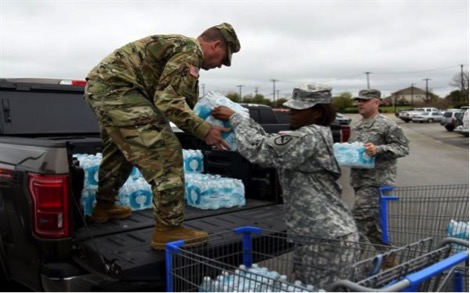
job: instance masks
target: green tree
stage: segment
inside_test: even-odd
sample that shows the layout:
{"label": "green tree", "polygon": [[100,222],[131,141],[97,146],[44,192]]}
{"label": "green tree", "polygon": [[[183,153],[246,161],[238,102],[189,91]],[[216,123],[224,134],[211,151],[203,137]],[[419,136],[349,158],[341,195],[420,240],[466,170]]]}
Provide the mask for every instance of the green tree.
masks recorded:
{"label": "green tree", "polygon": [[234,92],[230,92],[225,96],[232,101],[237,103],[241,101],[241,98],[239,94]]}
{"label": "green tree", "polygon": [[345,112],[346,108],[349,108],[354,106],[354,103],[352,98],[352,94],[349,92],[344,92],[339,95],[340,96],[334,97],[333,98],[333,105],[338,112]]}

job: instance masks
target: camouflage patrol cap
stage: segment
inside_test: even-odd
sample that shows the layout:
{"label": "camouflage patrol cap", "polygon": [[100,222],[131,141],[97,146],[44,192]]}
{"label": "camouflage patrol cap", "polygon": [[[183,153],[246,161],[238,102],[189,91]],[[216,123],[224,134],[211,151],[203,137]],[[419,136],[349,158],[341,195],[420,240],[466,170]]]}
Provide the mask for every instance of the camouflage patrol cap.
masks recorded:
{"label": "camouflage patrol cap", "polygon": [[317,104],[327,104],[331,103],[332,99],[331,90],[333,89],[329,86],[316,84],[307,84],[294,88],[292,98],[283,104],[285,106],[292,109],[301,110],[307,109]]}
{"label": "camouflage patrol cap", "polygon": [[379,90],[373,89],[363,89],[365,90],[360,90],[358,94],[358,97],[355,97],[354,100],[359,100],[357,99],[365,100],[369,100],[375,98],[381,100],[381,93]]}
{"label": "camouflage patrol cap", "polygon": [[231,58],[233,53],[239,52],[240,48],[240,44],[235,31],[231,25],[227,23],[222,23],[222,24],[215,26],[221,32],[225,39],[227,46],[227,58],[222,62],[226,66],[230,66],[231,64]]}

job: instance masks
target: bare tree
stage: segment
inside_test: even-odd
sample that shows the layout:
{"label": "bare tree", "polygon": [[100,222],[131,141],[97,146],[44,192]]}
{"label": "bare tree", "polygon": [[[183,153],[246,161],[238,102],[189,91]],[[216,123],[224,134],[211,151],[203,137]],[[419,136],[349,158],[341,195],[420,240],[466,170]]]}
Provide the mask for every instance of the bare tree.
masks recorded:
{"label": "bare tree", "polygon": [[459,73],[454,75],[454,76],[450,84],[452,86],[459,88],[461,94],[460,97],[460,102],[462,103],[466,103],[468,106],[469,100],[469,75],[468,71],[463,70]]}

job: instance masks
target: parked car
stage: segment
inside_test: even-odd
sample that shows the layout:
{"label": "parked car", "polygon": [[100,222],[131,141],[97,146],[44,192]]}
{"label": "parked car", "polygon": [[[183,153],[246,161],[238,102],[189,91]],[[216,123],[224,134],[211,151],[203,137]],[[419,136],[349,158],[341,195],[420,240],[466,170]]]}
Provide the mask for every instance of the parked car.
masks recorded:
{"label": "parked car", "polygon": [[435,122],[440,122],[442,118],[443,117],[441,112],[435,111],[431,112],[423,112],[419,114],[416,114],[412,116],[412,121],[415,122],[420,122],[418,123],[426,122],[430,123]]}
{"label": "parked car", "polygon": [[459,109],[450,109],[446,111],[445,111],[442,118],[440,122],[441,125],[445,127],[447,131],[452,131],[457,127],[462,125],[462,120],[464,112],[465,111],[463,111]]}
{"label": "parked car", "polygon": [[428,107],[425,107],[421,108],[415,108],[411,110],[405,111],[400,111],[398,114],[398,118],[402,120],[406,123],[412,121],[412,117],[415,115],[420,114],[423,112],[438,112],[440,111],[436,108]]}
{"label": "parked car", "polygon": [[344,124],[349,125],[351,123],[352,119],[348,117],[347,117],[340,113],[336,113],[336,120],[340,125]]}
{"label": "parked car", "polygon": [[467,137],[469,136],[469,110],[467,109],[464,114],[462,120],[463,122],[462,127],[461,134]]}

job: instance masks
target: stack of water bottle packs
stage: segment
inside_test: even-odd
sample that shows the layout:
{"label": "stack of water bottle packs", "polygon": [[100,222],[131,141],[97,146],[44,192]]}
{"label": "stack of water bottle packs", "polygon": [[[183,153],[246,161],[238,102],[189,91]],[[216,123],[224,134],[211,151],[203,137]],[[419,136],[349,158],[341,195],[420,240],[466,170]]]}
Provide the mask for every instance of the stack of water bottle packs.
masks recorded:
{"label": "stack of water bottle packs", "polygon": [[315,287],[309,284],[303,284],[301,281],[297,280],[293,283],[289,283],[286,275],[282,275],[278,272],[269,270],[265,267],[261,267],[254,263],[248,270],[243,264],[233,272],[224,271],[214,279],[208,276],[204,276],[202,283],[199,288],[199,292],[325,292],[324,290]]}
{"label": "stack of water bottle packs", "polygon": [[[201,150],[183,150],[185,181],[185,197],[188,205],[202,209],[215,209],[242,206],[246,204],[244,186],[241,180],[202,173],[204,169],[203,164],[203,156]],[[134,167],[129,177],[119,191],[119,204],[122,205],[130,206],[133,211],[147,209],[152,207],[152,202],[153,194],[150,186],[136,167]],[[98,175],[99,166],[101,161],[102,156],[101,152],[96,154],[76,154],[74,156],[79,162],[85,173],[84,186],[81,196],[81,203],[85,215],[90,216],[96,203],[96,192],[99,180]]]}
{"label": "stack of water bottle packs", "polygon": [[375,157],[371,157],[367,155],[363,143],[357,142],[351,143],[334,143],[333,147],[334,149],[334,154],[335,158],[340,166],[358,168],[364,168],[369,169],[375,167]]}
{"label": "stack of water bottle packs", "polygon": [[[119,204],[130,206],[132,210],[141,210],[149,208],[152,206],[152,191],[150,186],[142,176],[138,169],[134,167],[129,177],[119,191],[118,195],[119,199]],[[85,173],[84,187],[81,196],[81,203],[85,215],[90,216],[96,203],[96,188],[97,190],[99,180],[98,175],[99,166],[101,161],[102,155],[100,152],[95,155],[89,154],[78,154],[74,155],[78,160]]]}
{"label": "stack of water bottle packs", "polygon": [[[196,104],[194,108],[194,112],[201,118],[213,125],[222,126],[228,128],[232,128],[229,122],[219,120],[211,116],[211,112],[215,107],[220,106],[226,106],[230,108],[236,112],[248,118],[250,117],[248,109],[232,101],[218,92],[210,91],[202,97]],[[222,133],[222,136],[226,142],[230,145],[230,151],[236,151],[237,147],[233,130],[231,131]]]}
{"label": "stack of water bottle packs", "polygon": [[204,169],[203,164],[203,156],[201,150],[184,150],[183,154],[184,158],[185,180],[185,196],[187,204],[190,206],[202,209],[210,209],[229,208],[238,206],[242,206],[246,204],[244,184],[241,180],[222,176],[202,173]]}

